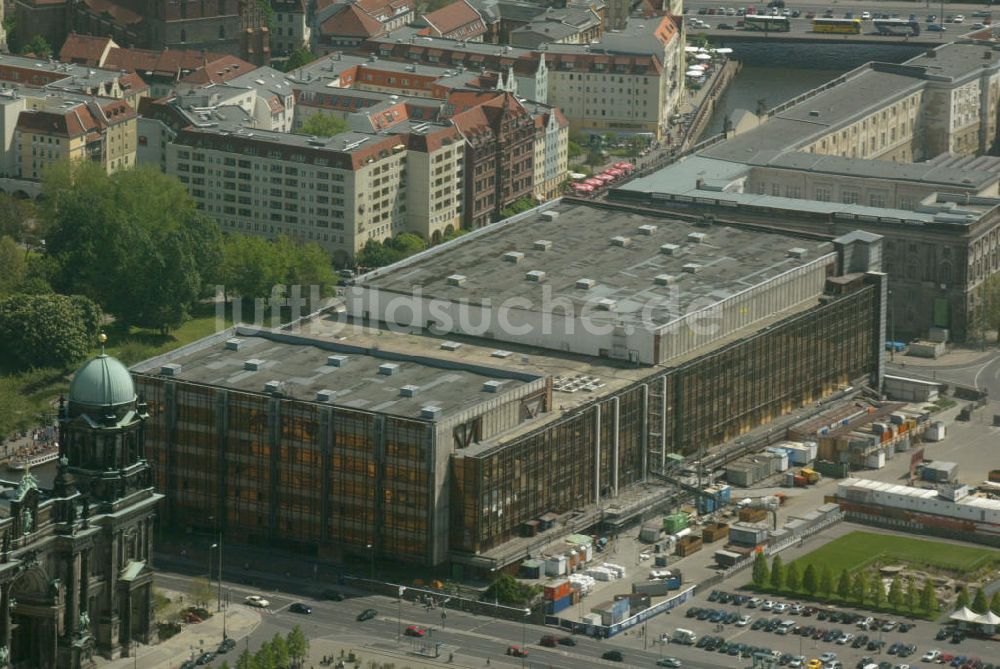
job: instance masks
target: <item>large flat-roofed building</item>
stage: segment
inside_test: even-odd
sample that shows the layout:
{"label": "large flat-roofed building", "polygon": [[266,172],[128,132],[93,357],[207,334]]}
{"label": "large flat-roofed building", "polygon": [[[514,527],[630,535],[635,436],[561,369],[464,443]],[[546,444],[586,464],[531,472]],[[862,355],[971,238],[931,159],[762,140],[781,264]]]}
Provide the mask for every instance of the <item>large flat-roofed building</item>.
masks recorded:
{"label": "large flat-roofed building", "polygon": [[997,147],[1000,98],[1000,51],[993,42],[963,40],[935,48],[903,64],[869,63],[769,111],[758,123],[738,124],[735,133],[705,141],[693,155],[614,191],[610,199],[673,211],[698,212],[729,221],[760,222],[792,230],[832,231],[837,234],[861,228],[885,236],[885,269],[892,284],[894,323],[899,338],[924,337],[932,327],[945,329],[954,340],[976,337],[983,325],[980,285],[1000,268],[1000,160],[988,154]]}
{"label": "large flat-roofed building", "polygon": [[464,242],[461,253],[430,254],[384,272],[376,272],[348,292],[348,307],[354,315],[386,320],[405,318],[414,326],[644,364],[662,364],[726,337],[736,330],[792,310],[822,294],[827,277],[833,272],[838,258],[830,242],[727,226],[702,227],[682,220],[650,220],[643,216],[580,204],[563,206],[545,213],[535,224],[495,225],[490,232]]}
{"label": "large flat-roofed building", "polygon": [[210,514],[223,519],[228,538],[258,544],[273,543],[330,557],[331,547],[375,548],[404,561],[437,564],[447,559],[450,457],[459,434],[468,429],[467,439],[490,439],[530,418],[529,407],[538,412],[551,410],[551,384],[544,375],[409,353],[404,348],[377,348],[378,333],[339,341],[331,337],[311,337],[251,328],[215,336],[186,353],[137,366],[136,379],[150,405],[155,427],[147,432],[147,447],[167,499],[163,521],[177,527],[205,527]]}
{"label": "large flat-roofed building", "polygon": [[[147,440],[159,487],[168,495],[164,524],[182,531],[223,517],[227,536],[328,557],[349,553],[367,557],[368,546],[390,559],[425,564],[456,563],[487,571],[519,561],[550,540],[549,535],[522,536],[526,523],[550,513],[560,516],[560,531],[582,531],[600,522],[626,523],[676,492],[656,478],[671,466],[667,454],[694,455],[853,384],[880,386],[885,319],[879,236],[859,232],[832,240],[818,235],[775,234],[758,226],[697,228],[688,221],[634,210],[563,202],[460,237],[391,267],[360,277],[339,296],[326,316],[314,317],[298,331],[227,332],[132,369],[151,409]],[[591,338],[576,292],[615,296],[622,312],[597,310],[594,325],[642,323],[631,306],[673,286],[678,314],[732,298],[741,300],[735,311],[699,312],[708,335],[650,364],[611,343],[605,352]],[[454,311],[451,324],[443,315],[463,300],[478,306],[483,299],[532,313],[522,302],[543,297],[546,286],[567,317],[554,323],[579,327],[580,339],[512,335],[503,328],[536,326],[515,313]],[[435,322],[413,320],[414,294],[425,293]],[[655,278],[674,269],[685,277],[661,287]],[[479,333],[463,325],[463,318],[494,324]],[[633,235],[633,244],[614,246],[609,237]],[[701,273],[684,274],[682,262],[700,264]],[[677,258],[660,251],[661,245],[677,243]],[[657,321],[676,317],[669,309],[652,314]],[[546,272],[538,287],[527,272]],[[376,291],[386,301],[370,311]],[[682,328],[695,333],[697,323],[682,320]],[[654,349],[650,334],[642,355]]]}

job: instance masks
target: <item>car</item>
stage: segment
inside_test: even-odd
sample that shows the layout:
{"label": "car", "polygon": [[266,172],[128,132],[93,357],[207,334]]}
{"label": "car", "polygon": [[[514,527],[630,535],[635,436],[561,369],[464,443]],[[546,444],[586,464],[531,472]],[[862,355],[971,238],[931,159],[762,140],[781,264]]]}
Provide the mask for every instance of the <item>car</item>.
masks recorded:
{"label": "car", "polygon": [[950,663],[950,667],[960,667],[965,661],[965,656],[955,656]]}
{"label": "car", "polygon": [[711,613],[708,619],[710,622],[719,623],[723,621],[726,616],[726,612],[721,610],[716,610]]}
{"label": "car", "polygon": [[690,607],[685,613],[685,618],[695,618],[701,610],[699,607]]}
{"label": "car", "polygon": [[954,659],[953,655],[946,653],[942,653],[938,660],[938,664],[948,664]]}
{"label": "car", "polygon": [[216,658],[216,654],[212,652],[205,652],[198,657],[196,661],[196,665],[202,666],[210,663]]}
{"label": "car", "polygon": [[788,666],[792,669],[800,669],[804,666],[805,658],[802,656],[795,656],[789,661]]}
{"label": "car", "polygon": [[790,607],[789,611],[793,614],[800,615],[804,612],[805,608],[801,603],[793,603]]}
{"label": "car", "polygon": [[904,644],[901,649],[897,652],[898,657],[904,658],[908,657],[916,652],[917,648],[916,644]]}
{"label": "car", "polygon": [[703,7],[698,9],[697,14],[702,15],[707,15],[708,13],[708,8]]}
{"label": "car", "polygon": [[711,615],[713,615],[713,611],[710,609],[700,609],[697,614],[697,619],[701,621],[708,620]]}
{"label": "car", "polygon": [[867,11],[863,11],[861,14],[860,18],[863,20],[870,20],[873,18],[872,17],[871,13]]}
{"label": "car", "polygon": [[528,650],[516,645],[511,645],[506,650],[506,654],[510,656],[517,657],[528,657]]}
{"label": "car", "polygon": [[779,656],[778,661],[779,666],[787,666],[794,657],[790,654],[786,653]]}
{"label": "car", "polygon": [[933,23],[937,21],[937,17],[933,14],[929,14],[926,18],[926,23]]}
{"label": "car", "polygon": [[343,594],[338,591],[334,590],[324,590],[322,594],[323,599],[334,601],[342,601],[345,599]]}
{"label": "car", "polygon": [[735,30],[735,26],[727,23],[720,23],[717,27],[718,30]]}
{"label": "car", "polygon": [[935,640],[945,640],[950,636],[950,631],[945,628],[941,628],[935,636]]}
{"label": "car", "polygon": [[956,23],[964,23],[965,19],[965,17],[961,14],[959,14],[954,16],[953,22]]}
{"label": "car", "polygon": [[934,23],[927,26],[927,30],[931,32],[946,32],[947,28],[941,24]]}
{"label": "car", "polygon": [[621,651],[615,650],[608,650],[603,653],[601,657],[605,660],[617,662],[624,662],[624,657]]}
{"label": "car", "polygon": [[737,10],[734,8],[727,8],[725,14],[725,15],[730,16],[734,16],[737,14]]}
{"label": "car", "polygon": [[886,620],[881,627],[881,632],[890,632],[894,630],[896,626],[895,622],[890,620]]}
{"label": "car", "polygon": [[180,669],[193,669],[197,666],[196,661],[192,659],[193,660],[188,660],[184,662],[180,665]]}
{"label": "car", "polygon": [[770,600],[765,600],[761,605],[761,610],[766,611],[771,611],[776,603]]}
{"label": "car", "polygon": [[303,603],[299,602],[295,602],[289,606],[289,611],[295,613],[303,614],[307,615],[312,613],[311,607]]}
{"label": "car", "polygon": [[932,649],[925,652],[921,659],[925,662],[936,662],[942,653],[936,649]]}
{"label": "car", "polygon": [[772,607],[773,613],[784,613],[789,610],[789,605],[784,603],[777,603]]}
{"label": "car", "polygon": [[813,11],[809,11],[805,13],[805,17],[807,20],[811,20],[815,18],[817,14]]}
{"label": "car", "polygon": [[751,630],[760,630],[765,626],[766,622],[764,619],[756,619],[751,626]]}
{"label": "car", "polygon": [[858,628],[864,630],[868,630],[874,622],[873,618],[869,616],[862,619],[856,623]]}
{"label": "car", "polygon": [[742,615],[734,624],[739,627],[744,627],[750,624],[751,620],[751,616],[747,615]]}
{"label": "car", "polygon": [[717,590],[712,590],[706,599],[710,602],[714,602],[718,601],[720,596],[721,592]]}
{"label": "car", "polygon": [[754,597],[749,599],[746,603],[746,608],[757,608],[763,603],[762,599],[758,597]]}
{"label": "car", "polygon": [[873,639],[866,645],[866,649],[870,651],[876,651],[880,648],[885,645],[886,642]]}
{"label": "car", "polygon": [[367,621],[373,619],[377,616],[377,610],[369,608],[364,610],[357,616],[356,620],[362,622]]}
{"label": "car", "polygon": [[832,662],[837,659],[837,653],[833,652],[825,652],[819,656],[819,660],[825,664]]}
{"label": "car", "polygon": [[801,10],[791,10],[791,18],[799,18],[802,14]]}
{"label": "car", "polygon": [[977,18],[984,18],[990,16],[990,12],[983,10],[977,10],[971,14],[972,17]]}
{"label": "car", "polygon": [[965,638],[965,634],[963,632],[956,630],[951,634],[950,643],[954,644],[958,644],[962,642]]}
{"label": "car", "polygon": [[558,639],[558,644],[565,646],[576,646],[577,644],[575,639],[571,636],[565,636]]}
{"label": "car", "polygon": [[898,642],[893,642],[889,647],[886,652],[890,655],[896,655],[902,646],[902,644]]}
{"label": "car", "polygon": [[404,634],[407,636],[416,637],[424,637],[426,634],[426,630],[420,626],[414,625],[409,625],[405,630]]}
{"label": "car", "polygon": [[872,656],[864,656],[858,661],[856,665],[856,669],[862,669],[869,664],[872,663]]}
{"label": "car", "polygon": [[817,659],[813,658],[814,659],[810,659],[806,665],[806,669],[823,669],[823,662]]}
{"label": "car", "polygon": [[980,22],[972,23],[972,27],[975,29],[982,29],[986,27],[986,24]]}
{"label": "car", "polygon": [[842,633],[836,640],[837,645],[845,645],[850,643],[855,639],[855,635],[851,633]]}
{"label": "car", "polygon": [[226,637],[220,644],[216,651],[216,654],[224,654],[236,647],[236,642],[232,638]]}
{"label": "car", "polygon": [[705,648],[709,643],[712,637],[706,636],[701,636],[697,641],[695,645],[698,648]]}
{"label": "car", "polygon": [[675,668],[675,669],[681,667],[681,662],[676,658],[670,657],[666,657],[661,659],[656,662],[656,666]]}
{"label": "car", "polygon": [[270,606],[270,602],[266,599],[258,595],[249,595],[245,597],[244,602],[246,605],[258,608],[267,608]]}

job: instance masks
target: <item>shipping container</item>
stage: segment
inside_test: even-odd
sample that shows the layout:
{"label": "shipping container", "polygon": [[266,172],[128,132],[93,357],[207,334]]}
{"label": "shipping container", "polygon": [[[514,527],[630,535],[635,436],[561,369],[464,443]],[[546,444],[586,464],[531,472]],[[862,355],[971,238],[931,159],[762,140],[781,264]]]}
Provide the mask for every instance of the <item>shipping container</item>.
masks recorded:
{"label": "shipping container", "polygon": [[705,526],[702,531],[702,538],[705,543],[711,543],[725,538],[728,536],[729,526],[723,523],[713,523],[713,524]]}
{"label": "shipping container", "polygon": [[522,578],[533,579],[537,579],[541,577],[544,569],[544,562],[536,559],[531,559],[529,560],[525,560],[520,566],[519,573]]}
{"label": "shipping container", "polygon": [[656,521],[653,521],[644,523],[640,531],[639,540],[645,543],[654,543],[659,540],[662,531],[661,524]]}
{"label": "shipping container", "polygon": [[729,530],[729,541],[734,544],[749,546],[764,543],[767,539],[769,529],[767,523],[758,523],[754,524],[744,523],[738,523],[731,526]]}
{"label": "shipping container", "polygon": [[760,508],[748,508],[740,509],[738,516],[740,521],[744,523],[755,523],[764,521],[767,517],[767,510]]}
{"label": "shipping container", "polygon": [[868,456],[865,460],[865,467],[872,469],[882,469],[885,465],[885,455],[882,451]]}
{"label": "shipping container", "polygon": [[560,599],[570,594],[571,586],[571,582],[567,579],[562,579],[543,586],[543,595],[546,600],[553,600]]}
{"label": "shipping container", "polygon": [[714,560],[722,567],[729,567],[734,565],[743,559],[744,556],[734,552],[723,550],[719,550],[714,553]]}
{"label": "shipping container", "polygon": [[549,614],[554,614],[558,613],[568,608],[572,605],[572,594],[565,595],[567,596],[551,601]]}
{"label": "shipping container", "polygon": [[539,530],[539,522],[536,520],[532,520],[526,522],[521,525],[521,537],[533,537],[537,535]]}
{"label": "shipping container", "polygon": [[551,576],[560,576],[566,574],[567,570],[567,561],[565,556],[560,555],[546,558],[545,563],[546,564],[545,571],[546,575]]}
{"label": "shipping container", "polygon": [[656,597],[667,596],[671,589],[667,579],[649,581],[631,584],[633,593],[641,593]]}
{"label": "shipping container", "polygon": [[660,567],[664,567],[668,565],[668,555],[662,554],[655,556],[654,560],[655,566]]}
{"label": "shipping container", "polygon": [[663,523],[663,529],[670,534],[674,534],[687,527],[688,526],[689,518],[688,514],[681,512],[664,516]]}
{"label": "shipping container", "polygon": [[677,545],[677,551],[678,555],[685,557],[694,553],[702,548],[703,542],[700,537],[688,536],[680,540]]}

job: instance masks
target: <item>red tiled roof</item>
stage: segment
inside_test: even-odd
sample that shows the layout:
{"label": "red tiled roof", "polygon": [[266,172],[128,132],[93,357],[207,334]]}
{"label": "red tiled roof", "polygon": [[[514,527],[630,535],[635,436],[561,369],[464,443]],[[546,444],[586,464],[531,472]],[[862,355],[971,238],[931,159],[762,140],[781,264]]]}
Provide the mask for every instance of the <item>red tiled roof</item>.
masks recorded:
{"label": "red tiled roof", "polygon": [[320,25],[320,32],[325,36],[343,36],[369,38],[383,34],[386,30],[381,23],[367,14],[355,5],[349,5],[339,12],[330,17]]}
{"label": "red tiled roof", "polygon": [[485,91],[457,90],[450,93],[446,99],[446,106],[452,109],[452,115],[460,113],[476,107],[501,95],[500,91]]}
{"label": "red tiled roof", "polygon": [[118,4],[112,0],[83,0],[83,4],[87,6],[95,15],[100,16],[105,13],[111,16],[118,25],[125,26],[136,24],[142,21],[142,15],[122,5]]}
{"label": "red tiled roof", "polygon": [[119,83],[123,91],[130,94],[136,94],[136,93],[149,90],[148,84],[137,74],[135,72],[120,76]]}
{"label": "red tiled roof", "polygon": [[240,66],[233,76],[252,70],[255,66],[232,56],[222,54],[202,52],[195,50],[176,50],[168,49],[160,51],[129,48],[112,48],[109,52],[104,64],[106,68],[138,72],[141,76],[154,76],[174,78],[180,76],[184,69],[193,72],[207,63],[211,65],[223,60],[229,64],[239,64]]}
{"label": "red tiled roof", "polygon": [[469,26],[467,32],[460,35],[461,38],[467,39],[484,34],[486,30],[485,25],[479,12],[465,0],[458,0],[454,2],[428,14],[423,15],[424,20],[429,24],[432,29],[431,33],[440,36],[446,36],[458,30],[464,26]]}
{"label": "red tiled roof", "polygon": [[59,59],[64,62],[69,62],[94,67],[101,67],[108,48],[117,46],[110,37],[93,36],[71,33],[67,36],[59,54]]}
{"label": "red tiled roof", "polygon": [[222,83],[256,69],[255,65],[231,55],[222,55],[210,61],[204,59],[193,72],[182,79],[185,83],[201,84]]}

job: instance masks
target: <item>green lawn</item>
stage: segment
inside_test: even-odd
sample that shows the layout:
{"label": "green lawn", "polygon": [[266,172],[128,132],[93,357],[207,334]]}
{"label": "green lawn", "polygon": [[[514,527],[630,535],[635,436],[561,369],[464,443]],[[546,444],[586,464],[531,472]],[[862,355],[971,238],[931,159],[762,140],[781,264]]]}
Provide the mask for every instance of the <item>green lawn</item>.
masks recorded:
{"label": "green lawn", "polygon": [[971,547],[944,543],[937,541],[856,531],[843,536],[796,560],[802,569],[811,562],[817,569],[827,564],[835,575],[845,568],[850,572],[876,562],[885,565],[904,563],[920,567],[936,568],[958,574],[968,574],[993,563],[1000,563],[1000,552],[992,549]]}
{"label": "green lawn", "polygon": [[[61,370],[45,368],[18,373],[0,373],[0,439],[15,431],[37,426],[46,421],[45,416],[55,414],[55,401],[59,395],[68,392],[69,375]],[[165,335],[155,331],[136,328],[130,328],[127,332],[113,324],[107,330],[108,337],[107,354],[117,357],[126,365],[132,365],[140,361],[180,347],[212,334],[216,331],[215,306],[207,303],[198,305],[192,318],[179,328]],[[99,351],[99,347],[95,345],[94,354]]]}

